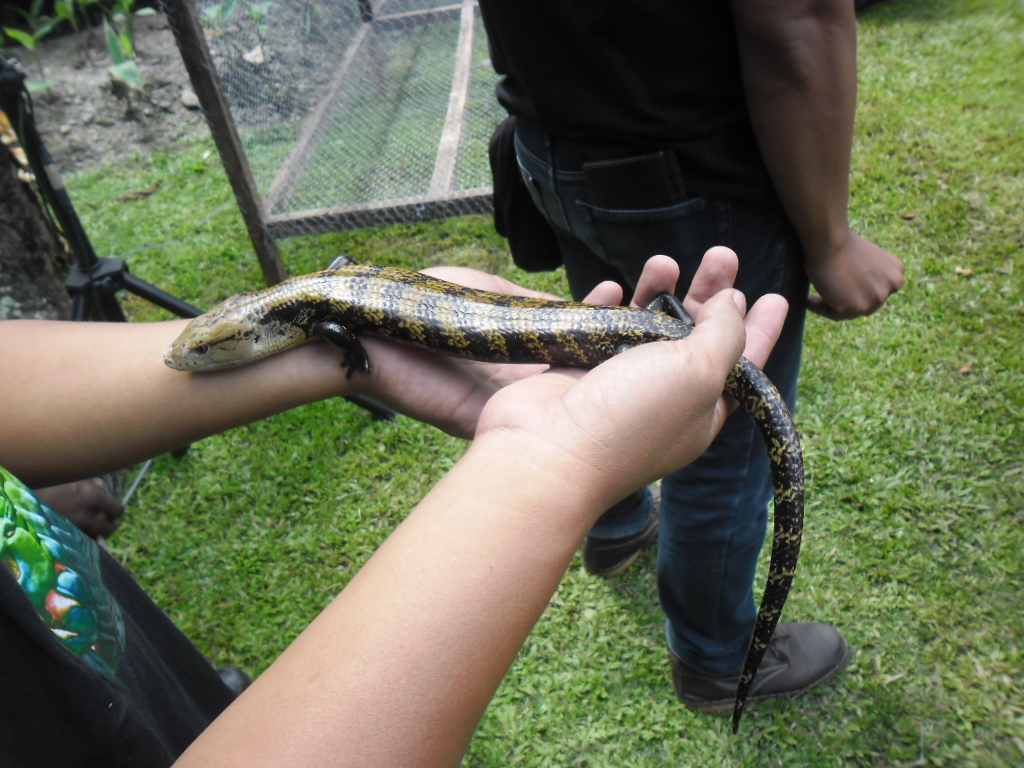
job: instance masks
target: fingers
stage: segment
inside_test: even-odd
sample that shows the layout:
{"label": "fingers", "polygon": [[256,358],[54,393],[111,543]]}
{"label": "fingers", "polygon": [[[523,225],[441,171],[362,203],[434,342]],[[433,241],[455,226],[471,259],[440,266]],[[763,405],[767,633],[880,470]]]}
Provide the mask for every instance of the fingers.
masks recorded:
{"label": "fingers", "polygon": [[674,293],[680,275],[678,263],[670,257],[663,255],[654,255],[645,264],[632,299],[631,306],[638,307],[645,307],[660,294],[665,292]]}
{"label": "fingers", "polygon": [[837,321],[845,319],[852,319],[861,315],[857,314],[848,314],[833,307],[819,295],[812,295],[808,297],[806,306],[808,311],[830,320]]}
{"label": "fingers", "polygon": [[903,287],[905,266],[900,259],[874,243],[851,232],[843,247],[828,260],[808,263],[808,274],[818,294],[808,298],[807,310],[832,320],[847,320],[870,315],[879,310],[891,296]]}
{"label": "fingers", "polygon": [[109,492],[101,479],[96,478],[37,490],[38,497],[48,504],[91,537],[108,537],[114,533],[118,524],[118,520],[124,512],[124,507],[120,499]]}
{"label": "fingers", "polygon": [[781,333],[788,311],[788,302],[783,297],[776,294],[768,294],[759,299],[751,309],[746,318],[746,344],[743,355],[760,368],[764,367]]}
{"label": "fingers", "polygon": [[[738,270],[738,258],[732,250],[723,246],[715,246],[706,252],[684,299],[684,306],[691,315],[696,315],[703,304],[720,291],[733,286]],[[663,255],[658,255],[651,258],[645,265],[634,295],[632,306],[645,307],[662,292],[676,292],[679,275],[679,265],[675,260]]]}
{"label": "fingers", "polygon": [[[684,303],[688,311],[695,315],[703,303],[718,292],[733,285],[738,269],[738,259],[732,250],[723,246],[716,246],[707,251],[691,285]],[[473,269],[461,267],[434,267],[423,270],[425,274],[472,288],[508,294],[557,299],[557,296],[524,288],[501,277]],[[655,255],[645,263],[630,306],[645,307],[662,292],[675,292],[679,278],[679,264],[667,255]],[[623,288],[612,281],[605,281],[595,287],[584,299],[585,303],[615,305],[622,303]]]}
{"label": "fingers", "polygon": [[612,281],[604,281],[598,285],[584,298],[584,303],[615,306],[621,304],[624,295],[622,286]]}
{"label": "fingers", "polygon": [[[695,275],[684,303],[688,311],[695,316],[702,316],[706,305],[727,295],[739,309],[741,314],[746,312],[745,296],[732,288],[738,272],[738,258],[735,252],[725,246],[716,246],[707,251]],[[788,302],[781,295],[767,294],[759,299],[751,309],[745,320],[746,342],[743,355],[759,367],[763,367],[780,335],[788,310]],[[724,305],[716,305],[716,312],[722,313]]]}
{"label": "fingers", "polygon": [[116,520],[124,514],[125,508],[121,499],[110,492],[104,482],[101,478],[94,478],[92,484],[91,503],[96,512],[112,520]]}
{"label": "fingers", "polygon": [[[762,369],[781,333],[788,309],[788,303],[781,295],[767,294],[759,300],[745,317],[745,296],[740,292],[730,288],[717,294],[703,304],[697,318],[697,326],[690,338],[705,342],[703,356],[708,365],[714,366],[715,362],[726,367],[713,367],[725,378],[740,357],[736,354],[737,338],[742,346],[742,355]],[[740,405],[731,397],[723,393],[718,405],[719,412],[724,416],[734,411]],[[733,326],[738,318],[743,334],[737,337]]]}
{"label": "fingers", "polygon": [[684,307],[695,317],[702,304],[721,291],[733,287],[738,271],[738,258],[734,251],[724,246],[716,246],[709,249],[705,254],[701,264],[696,273],[684,300]]}
{"label": "fingers", "polygon": [[[666,292],[674,292],[679,278],[679,266],[675,260],[665,255],[655,255],[646,262],[634,293],[630,306],[637,307],[645,307],[660,294]],[[622,302],[623,294],[622,287],[613,281],[605,281],[594,288],[584,301],[588,303],[611,305],[617,305]]]}
{"label": "fingers", "polygon": [[825,318],[835,321],[850,320],[869,316],[877,312],[885,305],[892,294],[899,288],[887,291],[884,295],[878,293],[873,297],[865,297],[865,300],[854,303],[839,303],[833,304],[828,302],[820,295],[809,296],[807,302],[807,310]]}
{"label": "fingers", "polygon": [[723,381],[728,372],[735,364],[744,350],[746,335],[744,316],[746,307],[744,294],[730,288],[717,293],[702,304],[696,317],[697,323],[690,337],[695,344],[703,345],[707,357],[714,361]]}

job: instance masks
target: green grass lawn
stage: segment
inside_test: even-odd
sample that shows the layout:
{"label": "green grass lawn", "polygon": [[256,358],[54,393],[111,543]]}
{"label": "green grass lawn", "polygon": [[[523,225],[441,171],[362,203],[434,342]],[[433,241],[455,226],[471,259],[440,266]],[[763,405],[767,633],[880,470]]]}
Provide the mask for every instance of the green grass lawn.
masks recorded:
{"label": "green grass lawn", "polygon": [[[1024,14],[1018,1],[901,1],[872,10],[861,22],[861,83],[852,204],[857,229],[906,260],[908,284],[877,316],[843,324],[811,319],[797,419],[805,440],[809,485],[804,555],[786,619],[837,623],[857,649],[853,664],[835,683],[802,699],[766,704],[748,713],[736,738],[724,718],[693,715],[674,700],[651,555],[614,583],[594,579],[575,563],[496,698],[464,763],[468,766],[1011,766],[1024,764],[1024,582],[1024,438],[1024,331],[1024,175]],[[341,400],[312,406],[193,445],[184,458],[159,458],[112,543],[116,553],[210,658],[260,673],[345,584],[419,499],[464,451],[464,444],[407,419],[381,423]],[[215,152],[204,143],[68,180],[100,255],[125,255],[135,273],[202,307],[261,284],[260,274]],[[560,274],[529,276],[514,269],[488,218],[469,218],[283,242],[286,261],[293,274],[320,268],[342,251],[358,260],[419,268],[440,263],[472,265],[565,294]],[[140,300],[126,300],[136,321],[166,316]],[[121,199],[159,183],[160,191],[139,202]]]}

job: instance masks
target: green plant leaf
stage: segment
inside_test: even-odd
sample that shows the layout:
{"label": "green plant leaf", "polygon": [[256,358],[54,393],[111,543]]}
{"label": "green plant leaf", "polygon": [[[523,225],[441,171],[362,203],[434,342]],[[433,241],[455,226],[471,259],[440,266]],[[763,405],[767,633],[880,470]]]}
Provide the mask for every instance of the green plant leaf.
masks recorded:
{"label": "green plant leaf", "polygon": [[37,41],[33,36],[21,30],[5,27],[3,29],[7,35],[27,48],[33,51],[37,50]]}
{"label": "green plant leaf", "polygon": [[130,28],[126,28],[117,34],[122,45],[126,60],[134,60],[135,57],[133,39]]}
{"label": "green plant leaf", "polygon": [[74,12],[74,6],[72,0],[57,0],[54,7],[56,12],[61,19],[71,22],[77,29],[77,19]]}
{"label": "green plant leaf", "polygon": [[203,9],[201,16],[201,21],[208,26],[213,27],[217,26],[223,21],[224,15],[224,6],[220,4],[216,4]]}
{"label": "green plant leaf", "polygon": [[120,65],[126,61],[125,51],[120,39],[115,29],[104,18],[103,23],[109,51],[114,62],[115,67]]}
{"label": "green plant leaf", "polygon": [[132,88],[140,91],[144,90],[144,83],[142,75],[135,61],[131,60],[127,60],[107,68],[114,76]]}
{"label": "green plant leaf", "polygon": [[57,84],[59,80],[44,80],[40,81],[27,81],[25,85],[29,93],[36,93],[47,89]]}
{"label": "green plant leaf", "polygon": [[40,20],[39,25],[33,30],[33,35],[37,41],[40,40],[50,33],[61,21],[59,18],[47,17]]}
{"label": "green plant leaf", "polygon": [[258,24],[266,18],[270,10],[276,4],[272,2],[264,2],[262,3],[245,3],[248,10],[253,21]]}

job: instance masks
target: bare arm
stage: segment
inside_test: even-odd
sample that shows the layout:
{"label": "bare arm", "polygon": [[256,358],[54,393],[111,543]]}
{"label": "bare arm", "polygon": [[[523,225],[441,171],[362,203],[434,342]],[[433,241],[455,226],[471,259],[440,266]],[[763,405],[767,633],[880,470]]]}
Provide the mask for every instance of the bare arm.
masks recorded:
{"label": "bare arm", "polygon": [[[609,504],[637,487],[694,459],[718,431],[729,408],[721,394],[725,377],[747,340],[746,355],[762,363],[781,327],[786,305],[777,297],[763,297],[744,322],[739,294],[715,292],[736,275],[736,256],[726,249],[713,249],[696,279],[687,306],[698,315],[698,330],[686,341],[648,345],[621,355],[589,373],[554,371],[526,377],[494,394],[507,381],[489,365],[485,377],[458,378],[466,369],[423,368],[415,393],[402,392],[403,379],[387,378],[390,367],[427,365],[395,345],[374,344],[376,374],[364,385],[421,411],[444,402],[459,423],[477,428],[477,439],[465,457],[412,514],[358,576],[267,672],[209,728],[181,759],[181,765],[457,765],[491,696],[549,599],[586,529]],[[0,462],[37,484],[94,473],[111,462],[131,461],[303,402],[352,391],[337,352],[325,344],[309,345],[244,368],[207,375],[186,375],[164,368],[161,354],[182,323],[118,325],[15,322],[0,325],[6,368],[0,384]],[[662,276],[643,280],[641,293],[671,290],[677,269],[669,259],[653,263]],[[445,400],[451,382],[462,382]]]}
{"label": "bare arm", "polygon": [[[0,380],[0,463],[32,487],[51,486],[102,474],[184,446],[196,440],[302,405],[331,397],[357,394],[372,395],[404,413],[463,437],[472,437],[481,408],[491,395],[509,383],[545,370],[546,366],[510,366],[477,364],[369,338],[363,340],[374,366],[372,375],[347,378],[341,364],[344,355],[327,343],[308,344],[246,367],[213,373],[183,374],[163,365],[163,350],[182,330],[185,320],[162,323],[81,323],[42,321],[0,321],[0,346],[5,364]],[[473,270],[441,268],[432,271],[437,276],[485,289],[511,293],[530,293],[500,278]],[[646,278],[671,290],[678,273],[666,273],[668,259],[654,260]],[[590,299],[602,303],[619,303],[621,288],[605,283],[592,293]]]}
{"label": "bare arm", "polygon": [[302,376],[304,370],[327,364],[330,359],[324,349],[300,348],[257,365],[220,374],[194,376],[172,371],[163,364],[162,351],[186,321],[138,324],[116,323],[107,324],[40,321],[8,321],[0,324],[0,343],[4,348],[5,370],[0,379],[0,432],[5,436],[0,447],[0,463],[31,486],[41,487],[101,474],[183,446],[195,440],[344,390],[343,371],[313,370],[316,375]]}
{"label": "bare arm", "polygon": [[[345,590],[296,641],[185,753],[179,765],[370,766],[390,765],[457,766],[491,697],[547,604],[587,529],[607,506],[638,487],[693,460],[704,450],[725,419],[727,405],[721,395],[723,382],[744,344],[744,324],[733,293],[723,293],[710,300],[700,312],[697,331],[686,341],[650,345],[630,351],[587,373],[554,371],[514,384],[491,398],[481,415],[478,436],[468,453],[412,513]],[[776,296],[752,310],[750,323],[762,329],[746,352],[762,363],[785,313]]]}
{"label": "bare arm", "polygon": [[874,313],[903,283],[903,263],[896,257],[851,231],[848,218],[849,176],[857,91],[856,21],[853,3],[846,0],[807,0],[799,3],[780,0],[732,0],[748,106],[761,151],[778,194],[803,243],[807,272],[819,295],[809,305],[812,310],[836,320]]}

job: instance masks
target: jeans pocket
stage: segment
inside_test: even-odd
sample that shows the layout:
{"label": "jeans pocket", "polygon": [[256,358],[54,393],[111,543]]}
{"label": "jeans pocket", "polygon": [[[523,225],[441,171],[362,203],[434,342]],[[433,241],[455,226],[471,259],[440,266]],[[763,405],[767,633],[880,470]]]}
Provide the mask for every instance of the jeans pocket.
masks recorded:
{"label": "jeans pocket", "polygon": [[597,240],[604,259],[615,265],[625,274],[633,279],[637,277],[647,259],[656,254],[666,254],[680,263],[683,273],[680,285],[686,286],[686,273],[695,271],[707,249],[717,241],[717,216],[719,204],[703,198],[693,198],[668,207],[652,209],[606,209],[578,199],[576,204]]}
{"label": "jeans pocket", "polygon": [[[555,230],[564,234],[572,234],[573,228],[567,218],[561,201],[548,179],[534,171],[531,167],[519,159],[519,169],[525,185],[534,204],[548,222]],[[543,168],[538,169],[543,172]]]}

